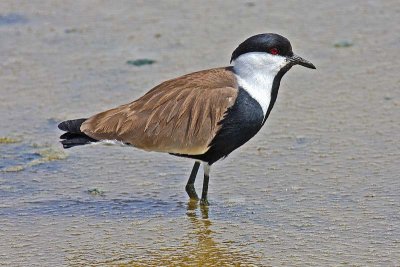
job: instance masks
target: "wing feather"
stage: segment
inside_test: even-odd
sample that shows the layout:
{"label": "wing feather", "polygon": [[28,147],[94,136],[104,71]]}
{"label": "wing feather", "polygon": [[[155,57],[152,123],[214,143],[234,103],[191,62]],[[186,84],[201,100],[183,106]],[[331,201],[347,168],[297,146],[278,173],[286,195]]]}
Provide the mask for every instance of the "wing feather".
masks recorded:
{"label": "wing feather", "polygon": [[238,91],[236,80],[231,70],[227,68],[218,68],[189,74],[176,79],[167,81],[157,86],[136,101],[92,116],[82,124],[81,131],[93,138],[98,140],[109,139],[115,139],[145,150],[193,155],[206,153],[210,143],[220,128],[219,122],[223,119],[225,113],[235,102]]}

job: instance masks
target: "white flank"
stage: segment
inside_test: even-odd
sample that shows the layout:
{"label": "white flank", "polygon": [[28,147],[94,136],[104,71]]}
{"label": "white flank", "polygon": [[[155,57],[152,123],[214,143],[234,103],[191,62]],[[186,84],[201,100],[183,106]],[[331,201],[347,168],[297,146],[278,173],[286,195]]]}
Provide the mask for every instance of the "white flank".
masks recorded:
{"label": "white flank", "polygon": [[120,141],[116,140],[101,140],[99,142],[95,142],[91,143],[94,145],[98,145],[115,146],[119,146],[123,147],[128,146],[130,146]]}
{"label": "white flank", "polygon": [[253,98],[260,104],[265,116],[269,106],[271,98],[271,92],[274,78],[280,70],[288,63],[285,57],[261,52],[250,52],[252,53],[247,53],[240,56],[233,62],[235,73],[239,86],[248,92],[252,98]]}

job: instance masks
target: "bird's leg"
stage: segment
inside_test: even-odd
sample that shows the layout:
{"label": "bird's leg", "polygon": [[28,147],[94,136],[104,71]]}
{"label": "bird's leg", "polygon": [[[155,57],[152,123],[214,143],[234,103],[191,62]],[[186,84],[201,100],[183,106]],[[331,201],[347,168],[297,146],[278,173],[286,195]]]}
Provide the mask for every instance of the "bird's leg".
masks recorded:
{"label": "bird's leg", "polygon": [[199,160],[194,163],[194,165],[187,183],[185,189],[191,200],[199,200],[197,193],[196,193],[194,185],[196,177],[200,164]]}
{"label": "bird's leg", "polygon": [[210,166],[208,163],[204,163],[204,178],[203,182],[202,195],[200,204],[204,206],[208,206],[209,204],[207,197],[208,190],[209,176],[210,170]]}

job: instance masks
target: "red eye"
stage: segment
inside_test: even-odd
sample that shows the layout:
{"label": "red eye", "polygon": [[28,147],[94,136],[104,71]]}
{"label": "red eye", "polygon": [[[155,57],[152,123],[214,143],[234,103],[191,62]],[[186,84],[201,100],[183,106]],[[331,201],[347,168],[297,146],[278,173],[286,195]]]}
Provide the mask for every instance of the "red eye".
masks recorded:
{"label": "red eye", "polygon": [[269,53],[273,55],[277,55],[279,52],[280,51],[276,48],[271,48],[269,51]]}

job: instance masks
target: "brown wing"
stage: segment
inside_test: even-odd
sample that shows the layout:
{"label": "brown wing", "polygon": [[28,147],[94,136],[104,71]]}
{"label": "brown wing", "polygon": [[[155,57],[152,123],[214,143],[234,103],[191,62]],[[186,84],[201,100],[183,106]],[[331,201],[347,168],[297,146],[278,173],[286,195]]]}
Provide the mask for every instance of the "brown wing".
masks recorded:
{"label": "brown wing", "polygon": [[203,154],[208,150],[208,146],[220,127],[218,123],[224,116],[226,110],[234,104],[238,92],[236,80],[232,72],[225,68],[219,68],[189,74],[163,83],[155,87],[136,101],[98,114],[91,117],[82,124],[81,131],[93,138],[99,140],[117,140],[145,150],[163,152],[193,155]]}

